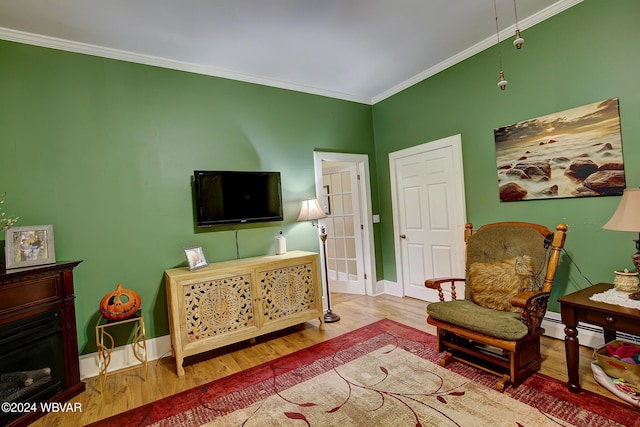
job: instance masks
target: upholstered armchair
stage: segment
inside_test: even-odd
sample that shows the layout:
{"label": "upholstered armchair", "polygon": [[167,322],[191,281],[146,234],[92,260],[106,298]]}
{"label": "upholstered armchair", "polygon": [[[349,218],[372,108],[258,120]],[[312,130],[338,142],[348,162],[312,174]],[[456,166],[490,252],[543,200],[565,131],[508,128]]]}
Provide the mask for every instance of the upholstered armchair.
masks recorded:
{"label": "upholstered armchair", "polygon": [[[542,225],[520,222],[502,222],[482,226],[474,231],[471,223],[465,226],[466,260],[466,277],[427,279],[424,286],[438,291],[440,302],[430,303],[427,307],[427,322],[437,328],[437,351],[446,353],[439,363],[444,366],[456,359],[500,376],[496,388],[502,392],[508,384],[518,385],[533,373],[539,370],[541,365],[540,336],[545,332],[541,327],[566,235],[567,228],[566,224],[559,224],[554,232]],[[457,299],[457,294],[464,285],[464,299]],[[447,295],[451,300],[445,301]]]}

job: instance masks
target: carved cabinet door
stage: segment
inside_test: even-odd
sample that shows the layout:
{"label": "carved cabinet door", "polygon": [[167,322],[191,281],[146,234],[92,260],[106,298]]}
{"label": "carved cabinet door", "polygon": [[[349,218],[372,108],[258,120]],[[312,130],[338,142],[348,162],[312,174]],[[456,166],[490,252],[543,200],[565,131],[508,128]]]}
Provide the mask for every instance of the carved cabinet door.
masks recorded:
{"label": "carved cabinet door", "polygon": [[286,265],[262,269],[257,272],[257,283],[260,287],[261,296],[260,301],[260,309],[265,326],[294,317],[299,314],[305,315],[312,310],[321,310],[321,300],[315,289],[316,284],[315,277],[316,263],[308,262],[294,265]]}
{"label": "carved cabinet door", "polygon": [[185,323],[183,339],[185,343],[193,343],[215,337],[223,337],[239,333],[243,333],[259,327],[257,320],[253,289],[254,276],[252,270],[222,277],[204,280],[183,286]]}

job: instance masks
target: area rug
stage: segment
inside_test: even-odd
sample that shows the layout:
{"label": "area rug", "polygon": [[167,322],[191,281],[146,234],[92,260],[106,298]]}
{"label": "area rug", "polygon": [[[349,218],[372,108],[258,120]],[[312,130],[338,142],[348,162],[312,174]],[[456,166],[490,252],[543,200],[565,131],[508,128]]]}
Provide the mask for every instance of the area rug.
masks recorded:
{"label": "area rug", "polygon": [[272,361],[92,424],[96,426],[225,426],[395,426],[466,426],[640,426],[640,410],[587,391],[576,395],[568,392],[564,383],[541,374],[535,374],[518,387],[510,387],[502,394],[493,388],[497,377],[457,362],[446,370],[436,364],[440,357],[435,348],[435,336],[411,327],[386,319]]}

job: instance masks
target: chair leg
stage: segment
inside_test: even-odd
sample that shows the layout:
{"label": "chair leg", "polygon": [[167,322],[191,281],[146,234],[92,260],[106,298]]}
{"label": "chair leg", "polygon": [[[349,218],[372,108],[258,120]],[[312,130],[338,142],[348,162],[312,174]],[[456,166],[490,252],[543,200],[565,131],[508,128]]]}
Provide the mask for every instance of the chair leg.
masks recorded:
{"label": "chair leg", "polygon": [[[456,360],[497,375],[499,379],[495,387],[498,391],[502,392],[509,386],[516,387],[534,373],[539,371],[541,365],[540,340],[539,334],[523,340],[512,348],[507,344],[503,347],[498,347],[501,351],[496,354],[496,360],[491,360],[490,353],[478,349],[477,346],[483,346],[483,341],[475,341],[460,336],[453,332],[437,327],[437,333],[436,348],[439,353],[444,353],[442,358],[438,362],[439,366],[446,367]],[[487,344],[496,347],[495,342]]]}
{"label": "chair leg", "polygon": [[540,370],[541,365],[540,340],[539,336],[534,339],[525,341],[519,347],[515,353],[511,355],[512,359],[511,366],[512,376],[512,380],[515,385],[517,385],[521,383],[534,373]]}
{"label": "chair leg", "polygon": [[436,343],[436,351],[439,353],[445,350],[446,349],[443,343],[444,334],[447,332],[439,328],[437,328],[436,333],[437,340]]}
{"label": "chair leg", "polygon": [[453,354],[450,352],[446,352],[446,354],[439,360],[438,364],[442,367],[446,367],[450,364],[455,361]]}
{"label": "chair leg", "polygon": [[496,385],[496,389],[500,392],[502,393],[510,382],[510,377],[508,374],[504,374],[497,383]]}

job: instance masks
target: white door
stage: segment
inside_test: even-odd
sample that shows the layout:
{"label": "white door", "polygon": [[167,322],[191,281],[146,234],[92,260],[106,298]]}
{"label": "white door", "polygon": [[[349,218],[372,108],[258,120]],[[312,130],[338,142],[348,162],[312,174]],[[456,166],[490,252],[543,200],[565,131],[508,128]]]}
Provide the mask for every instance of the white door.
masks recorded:
{"label": "white door", "polygon": [[[375,247],[373,237],[373,218],[371,202],[371,193],[368,155],[364,154],[321,152],[314,152],[314,167],[316,179],[316,197],[322,202],[323,197],[326,193],[324,171],[331,172],[333,168],[350,166],[350,184],[352,192],[352,214],[348,212],[339,214],[347,216],[353,215],[354,233],[356,260],[355,268],[350,256],[346,256],[342,259],[334,258],[336,266],[343,261],[348,265],[350,261],[352,269],[344,269],[348,274],[357,273],[358,277],[357,284],[344,285],[337,282],[334,288],[334,280],[329,281],[330,291],[347,292],[370,295],[376,295],[384,292],[384,284],[376,282]],[[341,194],[343,206],[345,198],[349,200],[347,188],[340,184],[340,191],[337,191],[338,185],[331,185],[331,180],[328,180],[328,196]],[[348,236],[343,236],[344,251],[345,255],[353,254],[352,247]],[[324,256],[321,249],[320,254],[323,280],[331,275],[325,275],[324,262]],[[354,165],[357,173],[355,187],[353,169]],[[350,224],[351,219],[343,219],[343,223]],[[360,224],[355,220],[359,210]],[[326,308],[326,298],[322,301]],[[330,210],[336,215],[336,210]],[[337,272],[332,277],[337,278]],[[359,282],[364,280],[364,286]],[[361,239],[358,243],[356,239]]]}
{"label": "white door", "polygon": [[[460,134],[390,154],[390,163],[396,251],[397,279],[404,295],[427,301],[438,301],[437,291],[424,287],[424,279],[438,277],[464,277],[464,225],[466,220]],[[458,288],[457,293],[460,298],[464,295],[464,289]]]}
{"label": "white door", "polygon": [[320,203],[328,217],[319,223],[326,227],[327,239],[327,271],[331,292],[337,292],[359,294],[365,294],[364,266],[363,257],[363,232],[358,181],[359,177],[355,163],[339,163],[323,162],[322,172],[323,176],[323,191]]}

